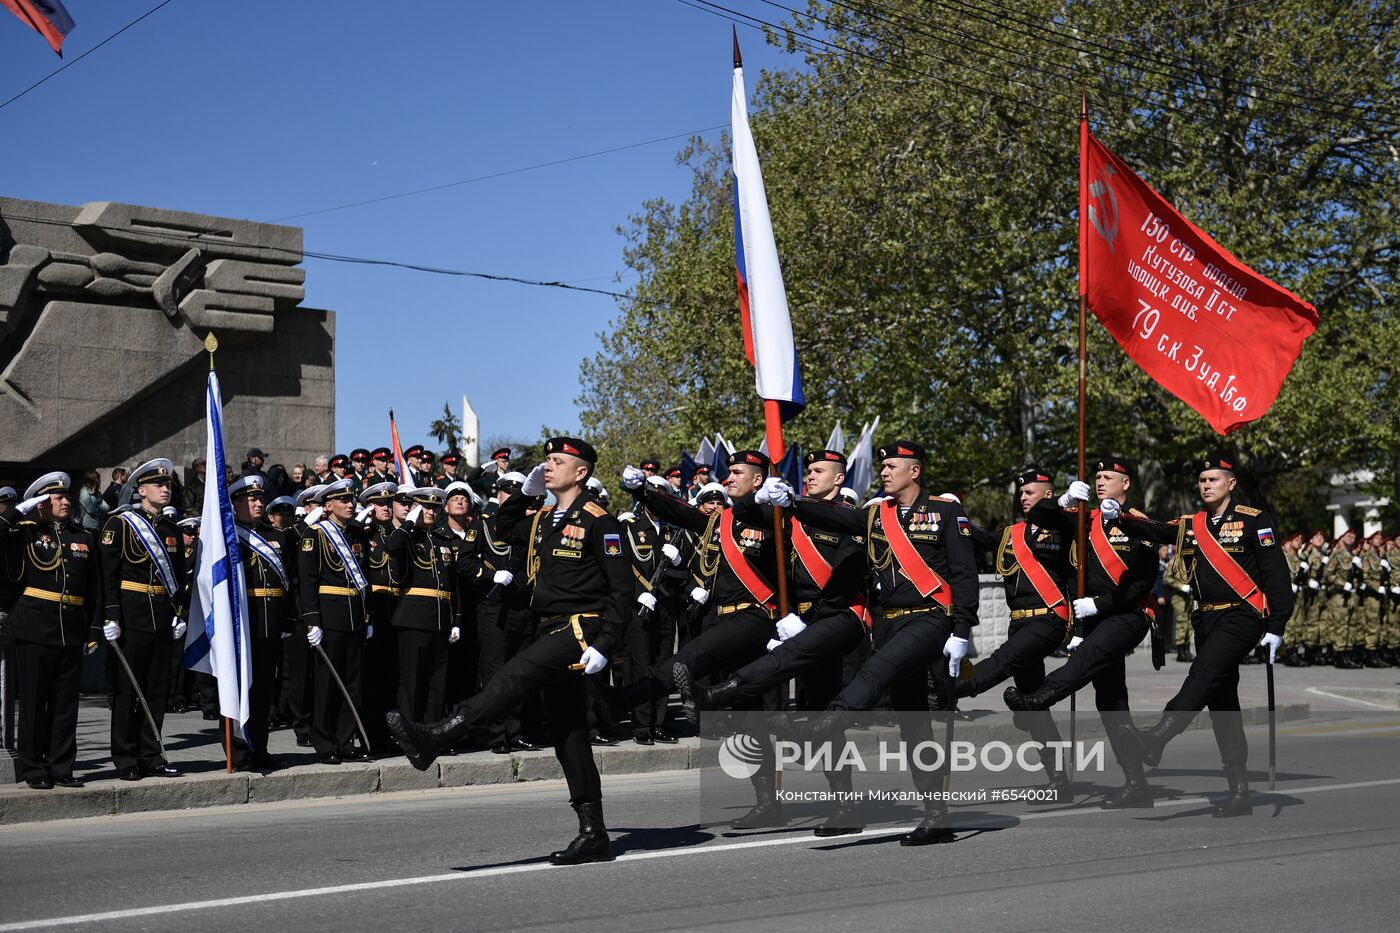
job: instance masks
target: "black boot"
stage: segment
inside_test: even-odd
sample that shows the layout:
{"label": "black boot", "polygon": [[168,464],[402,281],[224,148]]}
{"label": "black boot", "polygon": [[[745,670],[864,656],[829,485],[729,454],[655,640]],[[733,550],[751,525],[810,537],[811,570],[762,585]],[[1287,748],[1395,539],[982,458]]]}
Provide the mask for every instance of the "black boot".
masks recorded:
{"label": "black boot", "polygon": [[1111,810],[1118,809],[1153,808],[1154,802],[1151,789],[1146,780],[1141,760],[1123,758],[1119,763],[1125,774],[1125,783],[1116,794],[1101,803],[1101,809]]}
{"label": "black boot", "polygon": [[586,802],[574,805],[579,820],[579,833],[565,849],[553,852],[548,856],[551,863],[557,865],[569,865],[613,860],[610,842],[603,820],[601,802]]}
{"label": "black boot", "polygon": [[1067,804],[1073,802],[1073,787],[1067,772],[1063,770],[1057,770],[1050,762],[1044,765],[1048,779],[1047,789],[1052,793],[1042,798],[1033,798],[1027,801],[1032,805],[1039,804]]}
{"label": "black boot", "polygon": [[466,703],[458,705],[448,717],[431,724],[422,724],[411,721],[400,710],[391,710],[385,717],[390,734],[403,751],[411,764],[420,771],[429,768],[443,750],[468,737],[471,731],[465,712]]}
{"label": "black boot", "polygon": [[843,711],[825,710],[808,718],[805,723],[792,723],[790,731],[795,741],[817,742],[829,740],[842,734],[846,726]]}
{"label": "black boot", "polygon": [[955,842],[955,836],[945,802],[929,800],[925,805],[925,817],[912,832],[900,839],[901,846],[920,846]]}
{"label": "black boot", "polygon": [[852,775],[850,771],[828,772],[827,777],[830,790],[836,795],[832,813],[823,823],[814,828],[814,836],[827,837],[858,833],[865,827],[857,812],[853,797]]}
{"label": "black boot", "polygon": [[679,661],[672,664],[672,672],[673,682],[680,699],[683,715],[691,725],[698,728],[699,722],[699,706],[697,700],[697,690],[693,675],[687,666]]}
{"label": "black boot", "polygon": [[745,814],[731,822],[731,828],[741,830],[786,826],[786,821],[781,803],[777,800],[775,778],[770,775],[756,775],[752,780],[755,790],[757,801],[755,806]]}
{"label": "black boot", "polygon": [[1003,697],[1007,707],[1015,711],[1046,711],[1059,699],[1049,685],[1043,684],[1039,688],[1029,693],[1021,693],[1014,685],[1007,688],[1004,692]]}
{"label": "black boot", "polygon": [[928,708],[933,712],[957,710],[957,702],[960,698],[973,696],[972,681],[944,676],[941,670],[936,672],[930,670],[927,681]]}
{"label": "black boot", "polygon": [[1169,741],[1186,729],[1195,716],[1195,712],[1177,711],[1166,711],[1157,723],[1145,730],[1137,730],[1130,724],[1122,725],[1119,730],[1120,745],[1126,757],[1130,757],[1154,767],[1159,764],[1164,748]]}
{"label": "black boot", "polygon": [[1226,766],[1225,771],[1229,787],[1229,796],[1225,802],[1215,807],[1212,813],[1213,817],[1226,818],[1244,816],[1252,813],[1252,807],[1247,779],[1247,768],[1238,766]]}
{"label": "black boot", "polygon": [[1368,668],[1381,668],[1389,666],[1386,660],[1382,657],[1379,649],[1370,649],[1366,651],[1364,659],[1364,666]]}
{"label": "black boot", "polygon": [[705,709],[723,709],[731,706],[740,698],[741,681],[736,677],[731,677],[715,687],[704,688],[701,692],[700,703]]}
{"label": "black boot", "polygon": [[1187,663],[1193,661],[1193,657],[1187,645],[1183,644],[1178,646],[1176,658],[1176,662]]}

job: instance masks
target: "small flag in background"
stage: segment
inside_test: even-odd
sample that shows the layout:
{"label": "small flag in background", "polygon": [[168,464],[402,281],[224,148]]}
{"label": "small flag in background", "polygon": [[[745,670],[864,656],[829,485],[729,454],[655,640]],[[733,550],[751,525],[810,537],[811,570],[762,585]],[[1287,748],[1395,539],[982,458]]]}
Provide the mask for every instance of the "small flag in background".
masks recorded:
{"label": "small flag in background", "polygon": [[0,3],[9,9],[20,19],[44,36],[55,53],[62,57],[62,45],[65,38],[76,26],[61,0],[0,0]]}
{"label": "small flag in background", "polygon": [[413,480],[403,455],[392,408],[389,413],[392,446],[396,469],[398,474],[398,481],[400,485],[407,484],[412,484]]}

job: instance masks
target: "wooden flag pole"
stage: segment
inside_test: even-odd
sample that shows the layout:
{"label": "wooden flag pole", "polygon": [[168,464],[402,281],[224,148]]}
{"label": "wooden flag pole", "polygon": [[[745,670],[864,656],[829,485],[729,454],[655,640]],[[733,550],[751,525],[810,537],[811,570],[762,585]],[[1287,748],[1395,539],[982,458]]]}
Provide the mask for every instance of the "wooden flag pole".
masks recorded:
{"label": "wooden flag pole", "polygon": [[[789,614],[790,609],[786,569],[786,549],[783,531],[783,509],[775,506],[773,510],[773,526],[777,568],[776,575],[780,618]],[[785,453],[779,402],[775,400],[765,399],[764,404],[766,434],[770,461],[775,465],[781,460]]]}
{"label": "wooden flag pole", "polygon": [[224,734],[226,753],[226,773],[233,773],[231,746],[231,718],[224,716]]}

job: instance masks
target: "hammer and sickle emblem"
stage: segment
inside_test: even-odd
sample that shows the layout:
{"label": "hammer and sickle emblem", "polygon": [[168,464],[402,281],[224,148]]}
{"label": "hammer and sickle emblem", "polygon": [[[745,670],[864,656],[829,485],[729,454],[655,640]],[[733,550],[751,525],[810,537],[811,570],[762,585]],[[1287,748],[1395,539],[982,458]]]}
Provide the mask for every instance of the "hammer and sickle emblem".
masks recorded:
{"label": "hammer and sickle emblem", "polygon": [[[1108,182],[1109,177],[1115,173],[1113,166],[1105,166],[1101,172],[1102,178],[1092,181],[1089,186],[1089,195],[1098,202],[1098,208],[1093,203],[1088,206],[1088,219],[1095,229],[1107,242],[1111,252],[1118,233],[1119,221],[1119,212],[1116,194]],[[1111,205],[1111,224],[1107,220],[1106,215]],[[1108,201],[1103,200],[1106,192]]]}

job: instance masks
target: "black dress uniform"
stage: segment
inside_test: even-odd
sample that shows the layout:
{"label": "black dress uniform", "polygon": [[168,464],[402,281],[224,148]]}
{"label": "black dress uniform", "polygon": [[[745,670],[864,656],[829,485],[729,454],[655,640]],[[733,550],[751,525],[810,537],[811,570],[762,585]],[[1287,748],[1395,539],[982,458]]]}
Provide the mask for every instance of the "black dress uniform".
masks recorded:
{"label": "black dress uniform", "polygon": [[[644,511],[642,515],[624,519],[622,523],[636,596],[655,600],[654,608],[648,609],[634,601],[627,634],[629,673],[629,681],[648,676],[653,669],[667,667],[674,652],[675,621],[674,600],[667,597],[665,583],[657,572],[662,564],[671,565],[661,549],[675,537],[670,527],[659,522]],[[632,710],[634,740],[643,744],[652,744],[655,730],[661,729],[663,738],[670,738],[663,728],[668,704],[666,695],[647,695]]]}
{"label": "black dress uniform", "polygon": [[[365,570],[369,583],[367,633],[372,629],[374,634],[366,639],[362,664],[363,720],[373,747],[376,751],[392,749],[392,742],[384,722],[384,716],[399,704],[399,643],[390,622],[398,605],[400,591],[398,569],[386,546],[393,529],[392,519],[381,522],[371,522],[365,526]],[[385,481],[368,486],[359,494],[358,501],[365,507],[390,505],[396,494],[397,484]]]}
{"label": "black dress uniform", "polygon": [[[299,585],[302,620],[308,633],[314,626],[322,631],[321,649],[340,676],[353,704],[362,703],[361,671],[368,615],[369,584],[363,568],[365,545],[363,530],[351,521],[343,525],[326,516],[306,533],[299,545]],[[356,755],[353,746],[355,731],[354,715],[318,652],[311,650],[315,681],[311,728],[312,743],[324,763],[337,763],[347,758],[364,758],[368,752]],[[320,496],[322,503],[333,497],[353,497],[348,478],[328,485]],[[334,543],[337,532],[350,552],[347,557]]]}
{"label": "black dress uniform", "polygon": [[[307,641],[302,627],[297,627],[291,636],[284,641],[282,665],[281,714],[284,721],[292,726],[298,747],[311,747],[311,713],[313,708],[314,668],[311,663],[312,650]],[[294,574],[299,575],[302,540],[313,532],[303,519],[298,519],[286,532],[288,563],[295,567]],[[294,500],[297,507],[314,506],[314,498],[323,487],[313,486],[299,492]],[[297,583],[298,613],[300,613],[300,587]]]}
{"label": "black dress uniform", "polygon": [[[34,511],[25,516],[16,509],[0,514],[0,553],[3,557],[4,579],[19,592],[6,621],[14,639],[19,717],[18,742],[18,777],[36,788],[82,785],[71,775],[75,758],[81,662],[85,641],[102,638],[96,623],[102,603],[100,560],[94,535],[77,524],[41,519]],[[48,473],[27,489],[25,499],[70,492],[70,479],[65,473]]]}
{"label": "black dress uniform", "polygon": [[[1212,724],[1231,791],[1231,801],[1216,814],[1229,817],[1249,812],[1246,776],[1247,742],[1242,725],[1238,692],[1239,665],[1267,633],[1281,637],[1294,606],[1290,572],[1273,517],[1268,512],[1239,503],[1231,496],[1222,511],[1213,517],[1203,512],[1162,523],[1128,513],[1117,519],[1117,526],[1135,538],[1156,543],[1175,543],[1187,568],[1196,604],[1191,620],[1198,652],[1179,691],[1166,705],[1160,722],[1139,735],[1127,729],[1148,764],[1156,765],[1167,742],[1186,728],[1201,709],[1210,708]],[[1203,460],[1200,469],[1233,471],[1231,461],[1216,457]],[[1208,551],[1199,538],[1198,527],[1213,540]]]}
{"label": "black dress uniform", "polygon": [[[116,644],[124,655],[144,695],[157,729],[162,727],[170,679],[175,623],[187,612],[189,595],[179,528],[169,519],[135,505],[126,513],[117,513],[107,520],[100,537],[105,603],[104,620],[120,624],[122,633]],[[119,777],[128,780],[154,774],[172,776],[180,772],[163,760],[159,737],[152,733],[132,684],[123,671],[116,673],[111,725],[111,753]],[[156,460],[137,467],[127,481],[131,489],[148,482],[170,482],[174,466],[167,460]]]}
{"label": "black dress uniform", "polygon": [[[395,576],[400,582],[400,596],[391,621],[397,636],[400,667],[397,709],[416,721],[437,721],[444,713],[449,641],[460,639],[461,609],[454,537],[407,521],[388,535],[384,548],[398,569]],[[447,496],[438,488],[419,488],[412,494],[415,504],[440,507]]]}
{"label": "black dress uniform", "polygon": [[[558,864],[611,858],[601,805],[601,784],[588,737],[583,676],[575,668],[587,657],[611,657],[632,601],[630,577],[619,522],[580,488],[566,510],[548,507],[527,518],[533,499],[523,494],[529,487],[503,502],[496,516],[499,533],[506,536],[523,523],[531,529],[525,569],[534,584],[532,607],[539,620],[536,640],[505,664],[481,692],[458,706],[447,720],[425,726],[391,713],[391,728],[415,767],[427,768],[443,748],[488,725],[532,692],[542,691],[557,756],[569,787],[570,801],[579,816],[579,835],[566,849],[551,855]],[[546,453],[596,462],[596,455],[587,443],[573,438],[553,438],[546,442]]]}

